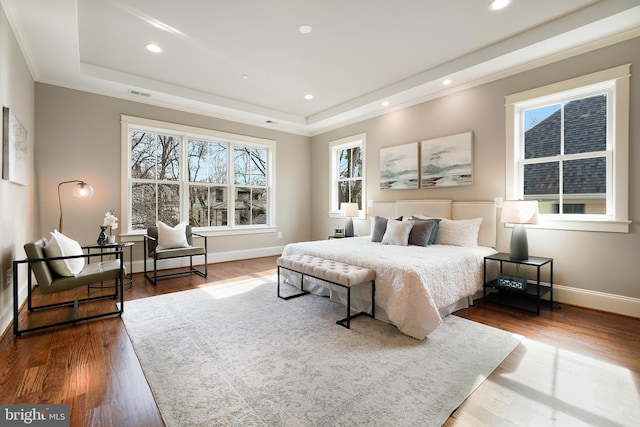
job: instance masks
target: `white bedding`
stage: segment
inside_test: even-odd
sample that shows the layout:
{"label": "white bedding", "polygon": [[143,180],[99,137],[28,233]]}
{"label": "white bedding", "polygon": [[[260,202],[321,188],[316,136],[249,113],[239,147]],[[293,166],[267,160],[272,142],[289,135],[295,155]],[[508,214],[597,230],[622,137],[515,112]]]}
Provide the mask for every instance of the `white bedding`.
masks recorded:
{"label": "white bedding", "polygon": [[[438,310],[447,307],[466,297],[470,297],[482,290],[483,278],[483,257],[497,252],[494,248],[486,247],[472,248],[446,245],[414,246],[385,245],[371,242],[369,236],[288,244],[281,255],[306,254],[373,269],[376,273],[376,318],[391,322],[403,333],[418,339],[423,339],[443,322]],[[354,308],[362,310],[355,302]]]}

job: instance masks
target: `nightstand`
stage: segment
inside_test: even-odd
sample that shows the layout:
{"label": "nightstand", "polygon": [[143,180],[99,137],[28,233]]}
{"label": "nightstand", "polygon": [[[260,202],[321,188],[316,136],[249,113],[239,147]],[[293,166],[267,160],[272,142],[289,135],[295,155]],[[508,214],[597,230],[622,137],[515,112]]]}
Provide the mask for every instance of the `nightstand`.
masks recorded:
{"label": "nightstand", "polygon": [[[549,294],[549,303],[550,309],[553,309],[553,259],[542,257],[530,257],[524,260],[516,260],[511,258],[509,253],[499,253],[484,257],[484,278],[483,282],[484,296],[484,300],[517,308],[527,311],[535,312],[539,316],[542,297]],[[500,266],[499,270],[502,275],[505,262],[520,266],[524,265],[536,268],[536,276],[535,280],[525,279],[526,289],[522,290],[512,287],[503,286],[497,279],[487,282],[487,261],[494,261],[499,262]],[[545,284],[541,282],[541,269],[548,265],[549,275],[549,283]],[[487,293],[487,288],[497,289],[497,292]],[[530,309],[532,303],[535,303],[535,309]]]}

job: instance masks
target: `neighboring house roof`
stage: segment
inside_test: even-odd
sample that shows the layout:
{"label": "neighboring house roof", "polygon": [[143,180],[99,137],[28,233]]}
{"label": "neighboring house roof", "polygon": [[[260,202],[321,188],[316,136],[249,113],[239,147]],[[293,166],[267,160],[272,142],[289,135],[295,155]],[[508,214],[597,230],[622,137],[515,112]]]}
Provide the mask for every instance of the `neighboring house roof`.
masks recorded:
{"label": "neighboring house roof", "polygon": [[[600,151],[606,151],[606,94],[568,102],[564,107],[565,154]],[[602,157],[564,162],[564,194],[591,194],[606,193],[606,159]],[[543,158],[560,154],[560,146],[562,127],[561,109],[525,132],[525,159]],[[533,195],[558,194],[559,180],[557,162],[544,163],[527,165],[524,186],[524,195]]]}

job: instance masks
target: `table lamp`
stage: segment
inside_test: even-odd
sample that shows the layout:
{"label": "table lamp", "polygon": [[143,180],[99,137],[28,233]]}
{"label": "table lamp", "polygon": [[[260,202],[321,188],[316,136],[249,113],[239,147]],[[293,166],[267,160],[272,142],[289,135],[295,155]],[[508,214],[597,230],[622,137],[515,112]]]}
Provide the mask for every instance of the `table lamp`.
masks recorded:
{"label": "table lamp", "polygon": [[538,222],[538,204],[537,200],[506,200],[503,204],[501,218],[501,223],[514,224],[511,238],[510,249],[510,258],[516,260],[524,260],[528,259],[528,241],[525,226],[525,224],[534,224]]}
{"label": "table lamp", "polygon": [[341,212],[343,217],[346,217],[344,235],[346,237],[354,237],[353,222],[352,217],[359,217],[358,203],[341,203]]}

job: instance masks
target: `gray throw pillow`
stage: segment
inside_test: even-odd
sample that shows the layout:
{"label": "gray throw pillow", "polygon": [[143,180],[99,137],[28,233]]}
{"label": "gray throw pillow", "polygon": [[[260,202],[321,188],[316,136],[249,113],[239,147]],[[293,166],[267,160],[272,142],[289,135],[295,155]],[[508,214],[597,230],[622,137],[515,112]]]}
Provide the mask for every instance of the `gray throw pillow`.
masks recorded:
{"label": "gray throw pillow", "polygon": [[372,242],[381,242],[387,227],[387,223],[388,219],[386,218],[376,216],[373,220],[374,222],[374,226],[371,239]]}
{"label": "gray throw pillow", "polygon": [[414,224],[409,235],[408,243],[409,245],[426,246],[429,244],[429,240],[433,230],[436,226],[437,222],[435,221],[426,221],[414,220]]}
{"label": "gray throw pillow", "polygon": [[439,229],[439,224],[441,220],[440,218],[428,218],[430,219],[421,218],[414,216],[413,215],[412,220],[415,222],[432,222],[435,224],[434,227],[431,232],[430,237],[429,235],[428,245],[431,245],[436,243],[436,239]]}

